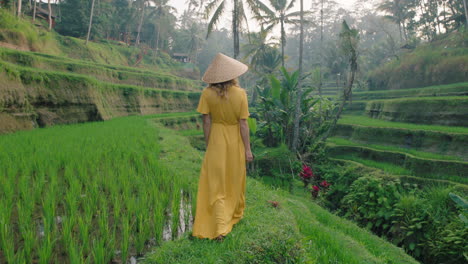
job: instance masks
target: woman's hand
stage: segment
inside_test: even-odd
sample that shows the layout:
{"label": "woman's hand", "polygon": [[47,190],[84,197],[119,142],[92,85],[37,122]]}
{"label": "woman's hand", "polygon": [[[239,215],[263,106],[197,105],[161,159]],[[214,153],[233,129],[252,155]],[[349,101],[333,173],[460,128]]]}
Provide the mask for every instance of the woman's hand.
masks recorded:
{"label": "woman's hand", "polygon": [[245,153],[247,163],[248,162],[252,162],[254,159],[252,152],[249,150],[248,149]]}

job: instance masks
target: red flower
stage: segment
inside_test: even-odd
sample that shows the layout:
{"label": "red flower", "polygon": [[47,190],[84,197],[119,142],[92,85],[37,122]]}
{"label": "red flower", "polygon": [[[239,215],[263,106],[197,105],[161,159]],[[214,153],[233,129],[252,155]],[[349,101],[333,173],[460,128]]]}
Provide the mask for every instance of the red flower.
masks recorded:
{"label": "red flower", "polygon": [[330,186],[332,184],[330,184],[325,180],[320,183],[321,186],[326,188]]}
{"label": "red flower", "polygon": [[320,188],[317,186],[315,185],[311,188],[313,188],[313,191],[318,192],[320,191]]}
{"label": "red flower", "polygon": [[314,177],[313,171],[312,171],[310,167],[304,164],[303,166],[303,170],[300,174],[300,176],[303,180],[307,180],[313,177]]}

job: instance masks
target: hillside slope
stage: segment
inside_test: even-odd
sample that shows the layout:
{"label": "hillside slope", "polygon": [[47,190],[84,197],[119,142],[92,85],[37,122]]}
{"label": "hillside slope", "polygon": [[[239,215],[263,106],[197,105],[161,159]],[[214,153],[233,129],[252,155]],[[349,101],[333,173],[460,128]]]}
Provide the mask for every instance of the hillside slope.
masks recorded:
{"label": "hillside slope", "polygon": [[439,36],[440,39],[433,42],[424,44],[414,49],[401,54],[399,58],[385,64],[369,73],[368,85],[370,90],[405,89],[423,87],[434,85],[448,84],[468,81],[468,32],[459,32],[444,36]]}

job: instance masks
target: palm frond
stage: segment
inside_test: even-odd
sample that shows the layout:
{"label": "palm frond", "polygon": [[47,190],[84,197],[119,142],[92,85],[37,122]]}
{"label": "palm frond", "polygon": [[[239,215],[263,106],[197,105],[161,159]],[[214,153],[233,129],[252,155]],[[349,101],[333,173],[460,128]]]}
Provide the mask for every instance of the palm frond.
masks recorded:
{"label": "palm frond", "polygon": [[218,6],[219,2],[222,1],[224,2],[224,0],[212,0],[214,1],[209,2],[206,7],[205,10],[204,18],[207,19],[208,19],[209,16],[212,12],[215,7]]}
{"label": "palm frond", "polygon": [[[215,25],[218,23],[221,16],[224,11],[225,3],[225,1],[223,0],[213,15],[208,25],[208,28],[206,38],[208,38],[212,31]],[[214,0],[216,1],[218,0]]]}
{"label": "palm frond", "polygon": [[293,8],[294,5],[296,0],[291,0],[290,4],[288,6],[285,10],[289,10],[289,9]]}
{"label": "palm frond", "polygon": [[[237,18],[238,20],[238,24],[241,28],[243,20],[245,22],[246,30],[247,28],[247,33],[251,32],[250,31],[248,23],[248,18],[247,20],[245,9],[244,11],[243,1],[239,1],[239,5],[238,9],[239,15]],[[249,43],[250,41],[250,36],[248,33]]]}

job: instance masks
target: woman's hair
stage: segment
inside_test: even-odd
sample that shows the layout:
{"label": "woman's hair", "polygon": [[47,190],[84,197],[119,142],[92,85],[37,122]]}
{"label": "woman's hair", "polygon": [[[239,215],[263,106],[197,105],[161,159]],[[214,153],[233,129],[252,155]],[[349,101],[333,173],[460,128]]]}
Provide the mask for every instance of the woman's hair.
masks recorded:
{"label": "woman's hair", "polygon": [[237,79],[233,79],[228,81],[220,83],[215,83],[209,84],[208,88],[214,89],[221,98],[227,98],[227,89],[232,86],[238,86],[238,81]]}

